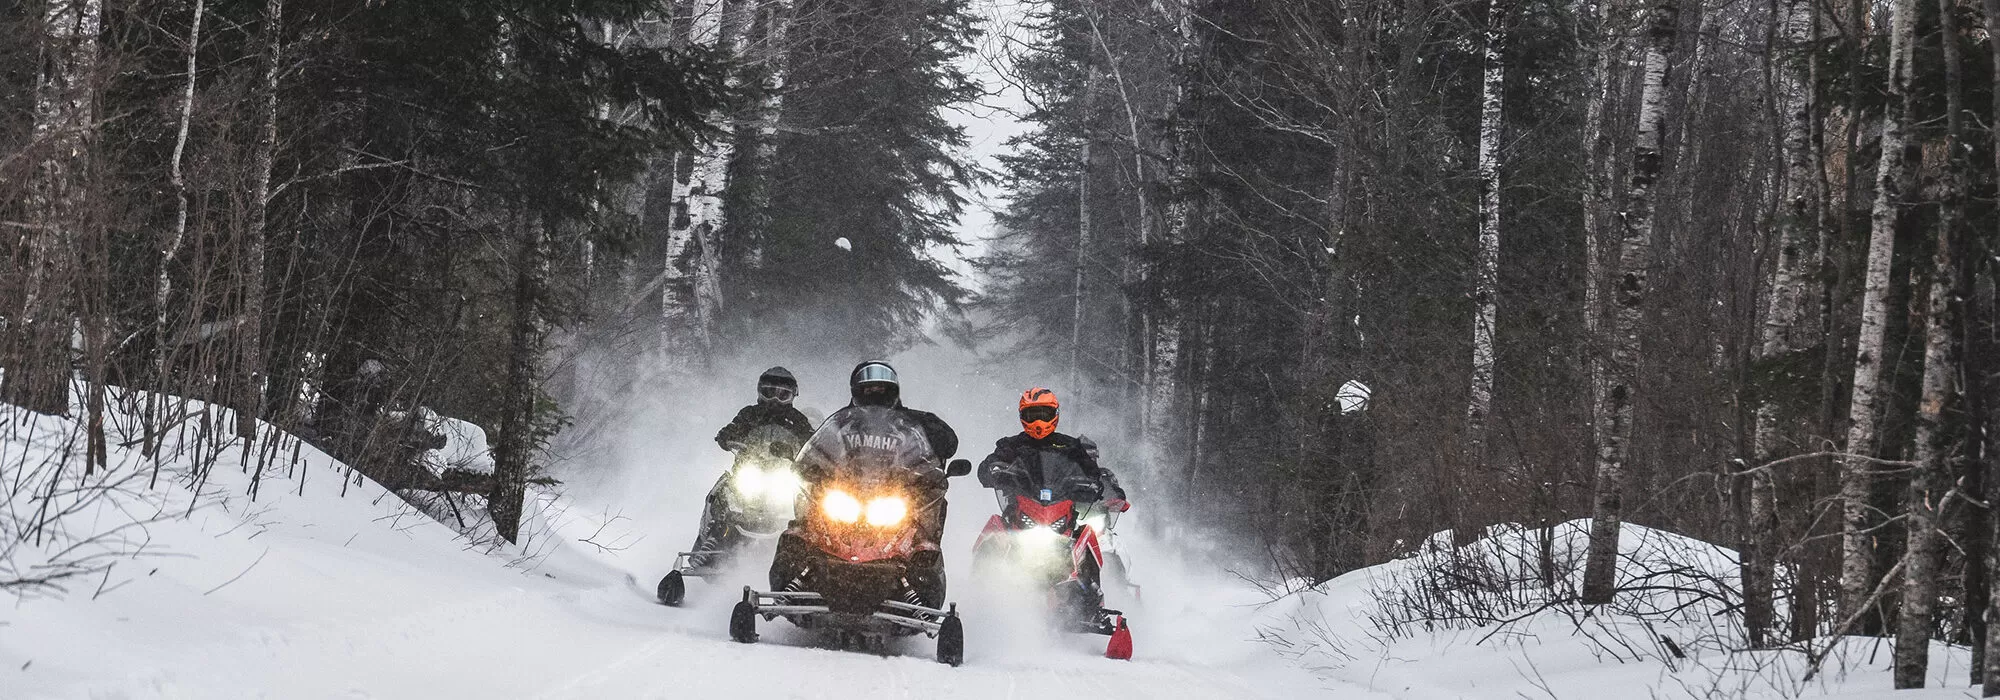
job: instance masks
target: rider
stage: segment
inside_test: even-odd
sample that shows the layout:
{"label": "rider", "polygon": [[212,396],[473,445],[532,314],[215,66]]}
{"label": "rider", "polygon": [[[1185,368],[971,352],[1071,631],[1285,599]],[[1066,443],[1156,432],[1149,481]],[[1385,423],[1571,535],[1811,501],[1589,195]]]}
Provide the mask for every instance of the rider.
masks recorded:
{"label": "rider", "polygon": [[[947,480],[945,462],[957,453],[958,441],[955,431],[935,414],[906,407],[900,402],[900,384],[894,368],[884,361],[872,360],[858,364],[850,375],[851,403],[827,418],[826,425],[840,425],[844,414],[862,407],[888,407],[910,420],[923,432],[935,460],[921,481],[927,493],[919,495],[922,501],[936,503],[936,508],[919,509],[921,519],[916,528],[917,541],[913,547],[910,564],[912,587],[925,592],[930,604],[941,604],[944,575],[940,543],[945,517]],[[771,572],[771,584],[776,589],[783,590],[802,570],[805,544],[798,533],[800,523],[795,519],[792,527],[781,539]]]}
{"label": "rider", "polygon": [[1054,392],[1048,388],[1035,387],[1023,392],[1019,402],[1019,414],[1023,429],[1021,433],[1004,437],[997,441],[993,452],[981,462],[978,468],[978,477],[982,486],[988,488],[1001,488],[1002,481],[995,476],[999,473],[1018,472],[1022,459],[1038,451],[1047,451],[1061,454],[1073,460],[1098,486],[1098,496],[1105,507],[1112,512],[1123,512],[1129,509],[1124,492],[1113,473],[1098,463],[1096,445],[1086,438],[1074,437],[1055,431],[1059,420],[1059,402]]}
{"label": "rider", "polygon": [[[746,450],[768,450],[771,444],[781,440],[769,437],[774,433],[784,435],[784,449],[795,449],[811,437],[812,425],[801,411],[791,404],[798,391],[796,378],[786,369],[780,366],[768,369],[758,377],[758,401],[739,410],[734,419],[716,434],[716,442],[726,450],[740,453]],[[720,514],[729,512],[729,476],[726,472],[707,495],[694,552],[716,551],[722,548],[726,525]],[[747,444],[759,433],[767,439],[764,444]],[[697,565],[707,563],[707,556],[697,556],[694,560]],[[767,427],[776,429],[769,431],[759,430]]]}
{"label": "rider", "polygon": [[793,406],[793,399],[799,394],[796,378],[785,368],[781,366],[768,369],[758,379],[758,399],[756,403],[740,409],[734,419],[717,433],[715,441],[727,451],[741,445],[756,428],[769,425],[781,427],[794,435],[799,443],[803,443],[812,433],[812,424],[800,410]]}

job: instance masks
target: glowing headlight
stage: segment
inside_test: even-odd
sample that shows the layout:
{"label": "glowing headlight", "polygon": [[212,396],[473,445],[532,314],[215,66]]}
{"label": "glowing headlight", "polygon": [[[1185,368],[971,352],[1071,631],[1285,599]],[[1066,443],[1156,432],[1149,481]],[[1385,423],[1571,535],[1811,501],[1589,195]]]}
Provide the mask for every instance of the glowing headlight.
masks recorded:
{"label": "glowing headlight", "polygon": [[1100,514],[1094,514],[1084,518],[1081,522],[1082,525],[1088,527],[1100,536],[1104,536],[1106,519],[1104,515]]}
{"label": "glowing headlight", "polygon": [[903,498],[897,497],[882,497],[871,500],[868,504],[866,510],[866,517],[869,524],[878,527],[886,527],[900,523],[907,516],[907,506]]}
{"label": "glowing headlight", "polygon": [[762,480],[765,493],[774,498],[794,498],[801,488],[802,483],[794,470],[784,467],[780,467],[767,472]]}
{"label": "glowing headlight", "polygon": [[830,490],[823,496],[821,504],[822,511],[830,520],[840,523],[853,523],[860,519],[863,509],[862,505],[853,495],[837,490]]}
{"label": "glowing headlight", "polygon": [[735,486],[739,493],[748,496],[760,493],[764,487],[765,475],[764,470],[751,466],[745,466],[736,470],[733,481]]}
{"label": "glowing headlight", "polygon": [[1038,526],[1025,529],[1020,531],[1020,535],[1023,540],[1038,545],[1048,545],[1062,539],[1062,534],[1051,528]]}

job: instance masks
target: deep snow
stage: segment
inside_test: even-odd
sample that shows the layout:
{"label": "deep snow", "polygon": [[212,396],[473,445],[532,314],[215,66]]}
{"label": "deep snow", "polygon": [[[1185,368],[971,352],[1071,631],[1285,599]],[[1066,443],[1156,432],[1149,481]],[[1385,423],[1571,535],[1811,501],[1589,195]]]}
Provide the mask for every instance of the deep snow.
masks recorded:
{"label": "deep snow", "polygon": [[[118,523],[138,522],[117,542],[80,545],[115,562],[110,569],[6,600],[0,611],[0,697],[385,697],[1016,698],[1051,694],[1103,697],[1318,697],[1344,685],[1318,678],[1257,643],[1253,615],[1262,593],[1220,571],[1194,571],[1130,536],[1122,538],[1146,587],[1144,606],[1123,600],[1137,635],[1138,658],[1127,663],[1103,659],[1103,637],[1048,636],[1032,620],[1034,605],[972,590],[962,556],[952,556],[953,592],[967,625],[967,663],[954,669],[931,660],[931,641],[915,638],[887,657],[825,648],[781,621],[763,623],[764,641],[746,646],[726,639],[727,605],[761,570],[718,584],[693,583],[686,608],[666,608],[652,601],[653,583],[692,537],[702,495],[727,463],[727,454],[705,442],[652,430],[592,468],[572,464],[557,473],[567,484],[531,493],[528,540],[519,548],[478,546],[306,445],[268,467],[255,500],[235,446],[209,452],[215,463],[197,497],[190,449],[171,439],[159,488],[144,489],[151,463],[134,449],[112,446],[111,468],[88,481],[125,485],[64,522],[54,541],[21,544],[9,555],[23,570]],[[28,418],[3,407],[11,427],[0,431],[0,455],[11,480],[48,477],[77,425],[65,419]],[[965,553],[994,501],[970,479],[955,484],[948,552]],[[8,517],[31,512],[42,489],[13,489]],[[735,407],[718,400],[688,425],[717,426]],[[965,452],[978,456],[992,437],[967,429]],[[935,392],[980,394],[964,376]],[[72,487],[83,481],[72,467],[61,478]]]}
{"label": "deep snow", "polygon": [[[1734,632],[1702,601],[1674,615],[1582,615],[1568,606],[1533,612],[1537,588],[1509,589],[1512,622],[1384,628],[1399,599],[1442,563],[1435,548],[1279,597],[1216,566],[1185,541],[1153,542],[1139,536],[1150,513],[1142,496],[1119,538],[1145,596],[1110,601],[1130,612],[1138,655],[1130,663],[1101,659],[1103,637],[1047,635],[1034,620],[1034,604],[970,585],[964,554],[994,503],[970,478],[954,484],[947,547],[968,639],[966,664],[956,669],[934,663],[929,640],[912,640],[886,657],[829,649],[780,621],[762,623],[763,642],[742,646],[726,639],[727,608],[741,585],[761,578],[758,558],[737,580],[693,584],[684,609],[654,604],[652,584],[691,538],[702,496],[728,460],[705,436],[734,412],[737,398],[724,391],[704,401],[630,407],[636,418],[555,469],[563,486],[534,491],[522,547],[479,546],[310,448],[280,437],[283,453],[264,474],[257,496],[233,446],[200,455],[171,439],[159,487],[147,490],[150,460],[114,444],[110,470],[85,479],[72,466],[60,476],[57,503],[74,503],[89,484],[119,486],[64,519],[60,530],[32,534],[13,528],[44,503],[55,457],[74,451],[75,422],[0,412],[0,496],[4,499],[0,579],[43,572],[64,558],[111,566],[0,599],[0,698],[473,697],[933,698],[1122,697],[1145,698],[1589,698],[1834,696],[1847,698],[1964,697],[1965,651],[1938,647],[1932,676],[1956,687],[1892,695],[1888,689],[1887,648],[1851,639],[1816,683],[1799,683],[1803,657],[1795,652],[1725,653]],[[954,363],[914,358],[903,366],[913,405],[939,410],[961,428],[964,455],[976,458],[1011,425],[1012,382],[953,370]],[[1659,563],[1683,564],[1696,574],[1678,584],[1729,583],[1734,553],[1666,533],[1631,526],[1625,539],[1628,576]],[[1503,569],[1518,565],[1536,533],[1504,526],[1463,554]],[[806,399],[824,410],[843,367],[793,368],[808,378]],[[1555,537],[1564,561],[1580,552],[1582,523],[1569,523]],[[474,461],[466,437],[447,446],[453,461]],[[192,468],[206,458],[215,464],[197,495]],[[1673,639],[1689,658],[1673,659],[1658,638]],[[130,429],[132,414],[120,412],[113,429]]]}

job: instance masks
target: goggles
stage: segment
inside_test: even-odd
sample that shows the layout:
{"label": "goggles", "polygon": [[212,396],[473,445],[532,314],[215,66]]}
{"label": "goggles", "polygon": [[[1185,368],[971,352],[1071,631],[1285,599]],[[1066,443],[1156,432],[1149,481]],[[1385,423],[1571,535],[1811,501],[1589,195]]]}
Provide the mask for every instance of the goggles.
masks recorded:
{"label": "goggles", "polygon": [[1046,406],[1031,406],[1020,411],[1020,419],[1025,422],[1037,422],[1054,421],[1058,416],[1058,408]]}

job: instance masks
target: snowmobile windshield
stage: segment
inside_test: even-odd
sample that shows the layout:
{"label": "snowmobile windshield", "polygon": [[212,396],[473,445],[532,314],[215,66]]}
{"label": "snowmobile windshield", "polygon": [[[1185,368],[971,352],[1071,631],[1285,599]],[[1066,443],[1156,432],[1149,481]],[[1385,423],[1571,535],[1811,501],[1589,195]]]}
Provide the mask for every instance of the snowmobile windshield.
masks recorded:
{"label": "snowmobile windshield", "polygon": [[934,480],[941,483],[944,476],[920,423],[893,408],[880,406],[851,406],[836,412],[813,434],[800,458],[801,471],[809,481],[819,482],[830,479],[864,489]]}
{"label": "snowmobile windshield", "polygon": [[796,453],[800,446],[797,438],[790,428],[779,425],[768,424],[757,426],[748,432],[742,442],[760,456],[771,454],[774,446],[781,452]]}
{"label": "snowmobile windshield", "polygon": [[[997,487],[1006,493],[1044,502],[1062,501],[1093,502],[1099,497],[1097,481],[1088,475],[1081,464],[1066,454],[1052,450],[1036,450],[1016,460],[1017,470],[1002,472]],[[1042,496],[1045,489],[1048,496]]]}

